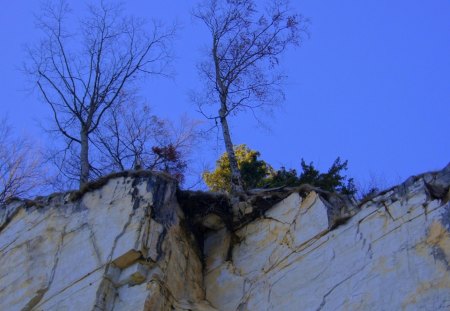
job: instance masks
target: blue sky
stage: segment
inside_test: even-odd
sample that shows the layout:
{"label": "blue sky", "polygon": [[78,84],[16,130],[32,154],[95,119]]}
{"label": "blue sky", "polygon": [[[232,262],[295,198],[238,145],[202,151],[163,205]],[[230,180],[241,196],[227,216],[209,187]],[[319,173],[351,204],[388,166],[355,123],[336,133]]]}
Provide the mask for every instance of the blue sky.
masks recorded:
{"label": "blue sky", "polygon": [[[362,183],[367,183],[372,176],[387,184],[398,183],[412,174],[443,168],[450,160],[450,2],[443,0],[420,1],[416,0],[389,0],[342,1],[300,0],[292,3],[296,10],[311,20],[310,30],[311,36],[300,48],[290,50],[282,60],[282,65],[288,76],[285,91],[288,100],[270,115],[260,116],[268,128],[261,128],[250,114],[244,114],[231,121],[234,144],[245,143],[252,148],[260,151],[263,159],[275,166],[299,168],[300,157],[313,162],[321,169],[327,169],[338,155],[349,160],[349,174]],[[128,12],[146,18],[155,18],[171,23],[176,20],[181,24],[174,50],[176,55],[173,66],[177,74],[171,80],[149,79],[142,86],[142,93],[158,115],[176,120],[185,112],[194,118],[202,119],[189,99],[189,91],[200,86],[195,66],[208,42],[207,34],[200,24],[192,20],[189,13],[195,1],[143,1],[131,0],[126,2]],[[39,102],[36,95],[25,92],[26,78],[18,69],[25,60],[23,45],[35,41],[39,34],[33,24],[33,13],[38,13],[39,1],[16,0],[3,3],[0,13],[0,34],[2,41],[0,52],[0,115],[8,114],[17,131],[27,133],[43,144],[49,143],[36,123],[48,117],[48,107]],[[197,158],[211,166],[223,150],[222,143],[213,135],[198,153]],[[82,8],[81,2],[75,2],[77,8]]]}

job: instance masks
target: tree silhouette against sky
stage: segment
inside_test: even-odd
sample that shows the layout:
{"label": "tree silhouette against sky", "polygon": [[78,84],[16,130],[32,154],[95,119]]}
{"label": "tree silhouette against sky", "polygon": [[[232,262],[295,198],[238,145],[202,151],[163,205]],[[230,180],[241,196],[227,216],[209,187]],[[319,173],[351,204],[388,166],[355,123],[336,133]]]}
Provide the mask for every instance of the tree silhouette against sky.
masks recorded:
{"label": "tree silhouette against sky", "polygon": [[[199,64],[199,71],[204,83],[203,92],[194,98],[201,112],[208,118],[220,123],[226,151],[228,155],[231,171],[231,194],[236,195],[244,194],[244,187],[233,147],[228,118],[244,110],[254,110],[267,108],[272,105],[283,101],[284,95],[282,84],[284,76],[277,69],[279,62],[279,58],[286,50],[290,46],[299,44],[302,33],[306,30],[306,25],[302,17],[291,10],[288,1],[264,1],[264,7],[258,6],[256,2],[252,0],[234,1],[218,0],[207,0],[200,4],[194,12],[194,16],[201,20],[208,29],[211,43],[209,52],[204,61]],[[203,108],[207,105],[213,105],[218,112],[209,115]]]}

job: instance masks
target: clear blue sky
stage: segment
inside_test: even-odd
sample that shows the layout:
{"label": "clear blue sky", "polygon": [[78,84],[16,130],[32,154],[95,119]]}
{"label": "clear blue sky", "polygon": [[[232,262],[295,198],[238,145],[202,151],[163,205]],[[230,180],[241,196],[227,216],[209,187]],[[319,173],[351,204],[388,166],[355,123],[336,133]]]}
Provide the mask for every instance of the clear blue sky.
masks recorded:
{"label": "clear blue sky", "polygon": [[[327,169],[337,156],[349,160],[349,175],[364,183],[373,175],[390,183],[397,183],[411,175],[441,168],[450,161],[450,2],[446,0],[393,0],[337,1],[299,0],[292,4],[297,11],[310,19],[311,38],[305,41],[302,47],[290,51],[282,60],[288,78],[286,88],[287,101],[271,115],[262,118],[269,126],[269,130],[260,128],[250,115],[243,115],[232,121],[232,132],[235,144],[245,143],[261,152],[263,158],[274,166],[299,167],[301,157],[315,162],[320,169]],[[188,97],[189,90],[199,86],[195,65],[209,39],[202,26],[192,20],[189,13],[195,1],[147,1],[130,0],[125,2],[129,13],[148,18],[158,18],[170,23],[176,20],[182,25],[175,46],[176,59],[174,65],[177,74],[173,80],[147,80],[142,92],[158,114],[175,120],[184,113],[200,119]],[[16,129],[28,133],[44,143],[48,143],[36,123],[48,115],[48,107],[39,102],[36,95],[24,92],[26,78],[18,69],[24,61],[23,45],[34,41],[39,35],[33,24],[33,14],[38,12],[38,1],[15,0],[3,2],[0,14],[0,35],[2,42],[0,53],[0,115],[8,114]],[[198,158],[212,165],[223,149],[214,137]]]}

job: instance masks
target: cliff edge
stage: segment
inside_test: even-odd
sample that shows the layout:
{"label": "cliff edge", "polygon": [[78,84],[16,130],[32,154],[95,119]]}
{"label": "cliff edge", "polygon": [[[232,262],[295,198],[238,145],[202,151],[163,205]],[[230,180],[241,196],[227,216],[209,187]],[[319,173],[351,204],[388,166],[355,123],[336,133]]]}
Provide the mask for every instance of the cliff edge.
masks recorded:
{"label": "cliff edge", "polygon": [[412,177],[402,184],[392,188],[357,206],[316,189],[305,187],[253,192],[247,202],[231,206],[226,196],[219,194],[183,192],[178,190],[175,181],[163,175],[146,172],[126,172],[113,175],[92,184],[81,192],[57,194],[31,201],[15,200],[0,211],[0,310],[279,310],[450,310],[450,165],[441,171]]}

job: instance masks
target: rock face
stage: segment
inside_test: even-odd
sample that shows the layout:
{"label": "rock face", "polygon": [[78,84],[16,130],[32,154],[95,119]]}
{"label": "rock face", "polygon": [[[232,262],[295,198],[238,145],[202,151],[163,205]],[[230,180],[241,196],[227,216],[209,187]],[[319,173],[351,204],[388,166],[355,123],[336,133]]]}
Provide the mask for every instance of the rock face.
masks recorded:
{"label": "rock face", "polygon": [[[233,246],[231,260],[225,261],[223,247],[216,241],[225,241],[228,235],[224,230],[211,233],[206,237],[206,262],[205,275],[206,299],[222,310],[450,310],[450,205],[449,201],[450,167],[438,174],[429,174],[409,180],[401,186],[394,188],[362,205],[360,211],[345,223],[332,230],[327,217],[329,210],[328,204],[317,194],[312,192],[303,199],[295,192],[268,211],[260,218],[236,230],[240,243]],[[432,191],[441,193],[441,199],[432,195]]]}
{"label": "rock face", "polygon": [[[232,215],[224,221],[224,208],[222,196],[220,213],[193,215],[185,207],[193,208],[199,202],[191,195],[188,204],[177,201],[175,182],[160,175],[116,176],[81,195],[61,194],[31,202],[15,201],[0,211],[0,310],[305,310],[450,310],[450,165],[442,171],[414,177],[366,202],[337,224],[330,213],[336,214],[336,210],[324,196],[313,191],[303,194],[293,192],[273,206],[258,213],[258,206],[245,206],[237,211],[250,210],[255,217],[251,221],[239,222],[240,215]],[[202,200],[213,206],[212,201]]]}
{"label": "rock face", "polygon": [[1,214],[0,233],[0,310],[173,310],[215,310],[204,301],[202,264],[191,235],[183,225],[183,215],[175,199],[176,183],[160,176],[120,177],[111,179],[99,189],[88,192],[75,202],[70,202],[69,195],[55,195],[40,207],[34,206],[25,209],[22,202],[11,203]]}

